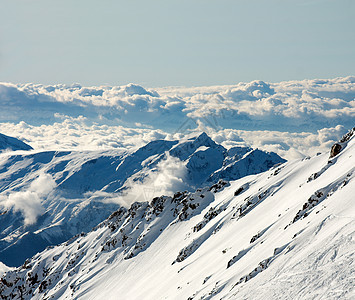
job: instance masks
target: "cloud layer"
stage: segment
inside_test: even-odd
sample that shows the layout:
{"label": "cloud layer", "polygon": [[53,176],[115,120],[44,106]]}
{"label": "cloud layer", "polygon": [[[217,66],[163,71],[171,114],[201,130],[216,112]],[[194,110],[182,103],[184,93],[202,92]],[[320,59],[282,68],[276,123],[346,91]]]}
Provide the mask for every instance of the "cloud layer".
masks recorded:
{"label": "cloud layer", "polygon": [[287,131],[317,130],[321,127],[330,127],[338,125],[351,126],[355,112],[355,77],[348,77],[325,80],[312,80],[284,82],[271,84],[260,81],[255,81],[248,83],[240,83],[234,86],[228,86],[192,88],[169,88],[150,90],[132,84],[125,86],[112,87],[108,86],[94,87],[83,87],[79,85],[65,86],[66,85],[47,86],[31,84],[17,85],[4,83],[0,84],[0,105],[1,109],[0,122],[18,122],[23,121],[33,125],[52,124],[67,117],[76,118],[82,116],[99,124],[128,126],[137,127],[142,124],[147,127],[159,128],[170,132],[176,130],[187,117],[196,120],[215,117],[219,120],[215,126],[240,129],[273,130],[287,129]]}
{"label": "cloud layer", "polygon": [[177,139],[181,136],[196,131],[206,131],[219,142],[232,143],[242,143],[268,150],[273,150],[289,159],[303,155],[314,154],[316,148],[324,149],[337,139],[348,129],[354,126],[355,108],[355,76],[324,80],[311,80],[270,83],[256,81],[228,86],[219,86],[188,88],[178,87],[159,88],[154,90],[135,85],[119,86],[83,87],[77,84],[69,86],[63,85],[48,86],[32,84],[0,84],[0,116],[1,132],[22,139],[36,149],[99,149],[139,147],[152,140],[159,139]]}

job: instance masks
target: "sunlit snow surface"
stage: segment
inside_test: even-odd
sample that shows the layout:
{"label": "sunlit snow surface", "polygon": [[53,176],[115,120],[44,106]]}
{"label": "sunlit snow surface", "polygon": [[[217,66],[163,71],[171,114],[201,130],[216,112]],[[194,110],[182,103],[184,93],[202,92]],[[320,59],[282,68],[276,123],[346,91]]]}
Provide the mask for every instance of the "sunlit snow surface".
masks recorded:
{"label": "sunlit snow surface", "polygon": [[0,117],[1,133],[20,138],[38,150],[68,150],[79,149],[92,150],[114,148],[140,147],[153,140],[166,138],[172,140],[181,138],[192,131],[205,131],[216,141],[226,146],[241,144],[276,152],[287,159],[291,159],[314,154],[319,151],[324,151],[350,128],[354,127],[355,107],[355,77],[347,77],[334,79],[294,81],[271,83],[256,81],[227,86],[198,87],[194,88],[172,87],[151,89],[132,84],[123,86],[84,87],[78,84],[46,86],[38,84],[20,84],[0,83]]}
{"label": "sunlit snow surface", "polygon": [[197,190],[193,193],[178,193],[171,197],[160,197],[149,203],[136,203],[128,210],[122,208],[88,234],[79,235],[67,242],[38,254],[14,272],[8,272],[2,280],[1,295],[6,298],[11,294],[30,299],[54,298],[97,299],[322,299],[355,299],[355,242],[354,227],[355,207],[354,202],[355,180],[355,137],[344,143],[340,154],[330,159],[329,152],[277,166],[267,172],[242,178],[229,184],[223,183]]}
{"label": "sunlit snow surface", "polygon": [[[0,260],[11,266],[18,266],[26,259],[47,246],[62,243],[78,233],[86,231],[62,245],[48,249],[26,262],[22,268],[9,272],[0,283],[1,297],[44,298],[42,297],[97,299],[113,298],[134,299],[348,299],[354,298],[354,166],[354,137],[338,156],[329,160],[329,149],[355,122],[355,77],[333,79],[293,81],[274,83],[256,81],[228,86],[147,88],[136,85],[88,87],[80,86],[0,83],[0,233]],[[262,174],[245,177],[268,169],[281,160],[278,156],[260,150],[275,152],[290,161]],[[204,130],[213,140],[202,136],[203,143],[183,144],[190,139],[194,140]],[[119,211],[89,233],[92,228],[120,207]],[[0,274],[10,269],[0,263]],[[220,179],[227,180],[210,187]]]}
{"label": "sunlit snow surface", "polygon": [[212,140],[204,133],[194,138],[177,141],[154,141],[135,151],[124,150],[90,151],[17,151],[0,154],[0,260],[9,266],[19,266],[28,258],[50,245],[55,245],[65,241],[76,234],[89,231],[121,206],[128,207],[135,201],[150,201],[154,196],[171,195],[176,191],[193,190],[201,186],[210,185],[220,179],[232,180],[267,170],[284,160],[274,153],[269,153],[246,147],[235,147],[228,150]]}

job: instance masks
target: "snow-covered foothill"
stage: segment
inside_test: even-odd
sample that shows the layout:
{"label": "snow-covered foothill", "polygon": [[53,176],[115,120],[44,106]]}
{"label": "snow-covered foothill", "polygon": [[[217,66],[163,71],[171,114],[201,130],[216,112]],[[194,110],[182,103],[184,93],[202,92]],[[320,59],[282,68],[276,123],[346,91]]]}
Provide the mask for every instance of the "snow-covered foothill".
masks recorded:
{"label": "snow-covered foothill", "polygon": [[11,268],[7,266],[1,262],[0,263],[0,276],[1,276],[5,273],[9,271],[14,269],[15,268]]}

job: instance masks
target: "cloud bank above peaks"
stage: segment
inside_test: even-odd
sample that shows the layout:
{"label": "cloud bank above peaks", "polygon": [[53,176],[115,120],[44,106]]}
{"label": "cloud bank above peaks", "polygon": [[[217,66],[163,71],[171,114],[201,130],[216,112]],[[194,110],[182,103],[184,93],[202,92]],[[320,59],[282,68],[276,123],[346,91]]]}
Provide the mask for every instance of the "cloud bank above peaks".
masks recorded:
{"label": "cloud bank above peaks", "polygon": [[131,128],[121,126],[95,125],[88,125],[80,119],[66,119],[62,122],[51,125],[34,126],[23,122],[17,124],[9,123],[1,123],[1,129],[5,134],[12,135],[30,144],[36,151],[55,150],[84,150],[137,149],[154,140],[180,140],[185,137],[191,135],[198,135],[201,131],[205,131],[213,140],[227,148],[235,146],[249,146],[255,148],[259,148],[266,151],[272,151],[289,160],[313,155],[319,152],[326,152],[330,150],[331,145],[340,139],[348,130],[345,126],[339,125],[327,128],[323,128],[314,133],[305,131],[303,132],[289,132],[273,130],[249,130],[227,129],[216,129],[205,124],[199,124],[198,128],[175,133],[169,133],[159,129],[153,129]]}
{"label": "cloud bank above peaks", "polygon": [[155,139],[178,139],[189,133],[205,131],[217,141],[229,144],[241,143],[266,150],[271,150],[288,159],[306,155],[313,155],[317,147],[323,149],[336,140],[348,129],[354,127],[355,107],[355,77],[267,83],[258,81],[227,86],[196,87],[192,88],[176,87],[158,88],[154,90],[132,84],[124,86],[83,87],[79,84],[46,86],[37,84],[16,84],[4,83],[0,84],[0,115],[1,133],[19,138],[38,150],[84,149],[88,150],[139,147]]}
{"label": "cloud bank above peaks", "polygon": [[214,126],[221,128],[225,128],[265,130],[284,130],[295,132],[306,130],[316,131],[324,127],[331,127],[339,125],[351,128],[355,111],[355,77],[348,77],[324,80],[312,80],[281,82],[272,84],[261,81],[256,81],[229,86],[203,87],[197,88],[165,88],[153,90],[132,84],[124,86],[83,87],[77,84],[70,86],[62,85],[48,86],[31,84],[17,85],[4,83],[0,84],[0,122],[17,122],[24,121],[32,125],[53,124],[62,116],[73,118],[83,117],[90,121],[100,124],[136,127],[139,123],[145,126],[170,132],[175,132],[186,119],[198,120],[202,118],[217,118],[219,123]]}

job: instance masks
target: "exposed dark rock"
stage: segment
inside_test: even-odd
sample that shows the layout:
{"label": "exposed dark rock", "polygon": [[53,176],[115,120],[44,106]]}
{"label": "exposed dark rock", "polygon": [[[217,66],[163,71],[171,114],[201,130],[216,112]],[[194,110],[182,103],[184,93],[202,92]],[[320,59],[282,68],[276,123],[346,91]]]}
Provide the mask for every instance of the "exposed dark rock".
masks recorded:
{"label": "exposed dark rock", "polygon": [[249,248],[241,250],[242,251],[238,251],[240,252],[230,260],[229,261],[227,265],[227,268],[231,267],[231,266],[239,260],[252,249],[251,248],[250,246]]}
{"label": "exposed dark rock", "polygon": [[261,235],[262,234],[258,233],[252,237],[250,241],[250,243],[252,243],[258,239]]}
{"label": "exposed dark rock", "polygon": [[331,149],[329,158],[332,158],[339,154],[346,146],[346,144],[351,138],[354,135],[355,131],[355,127],[353,128],[339,140],[339,142],[334,144]]}
{"label": "exposed dark rock", "polygon": [[244,187],[241,187],[235,191],[234,196],[237,196],[242,193],[244,189],[242,188]]}
{"label": "exposed dark rock", "polygon": [[314,180],[319,176],[317,172],[315,173],[314,173],[307,179],[307,183],[308,183]]}
{"label": "exposed dark rock", "polygon": [[191,244],[187,246],[180,250],[180,251],[176,259],[172,264],[176,263],[177,262],[181,262],[183,261],[192,253],[199,247],[199,244],[195,242],[192,242]]}
{"label": "exposed dark rock", "polygon": [[230,186],[230,183],[224,180],[220,179],[216,184],[212,185],[209,189],[212,193],[216,193],[224,189],[224,187],[228,186],[229,184]]}
{"label": "exposed dark rock", "polygon": [[240,284],[248,281],[256,276],[260,273],[267,269],[269,265],[271,262],[271,258],[268,258],[259,263],[259,264],[256,268],[247,275],[240,278],[240,279],[237,283],[233,285],[232,289],[236,286]]}
{"label": "exposed dark rock", "polygon": [[336,143],[332,146],[330,153],[330,158],[332,158],[339,154],[341,152],[342,148],[342,146],[340,144]]}
{"label": "exposed dark rock", "polygon": [[355,131],[355,127],[351,129],[348,133],[344,135],[340,141],[340,143],[343,143],[349,141],[352,136],[354,135]]}
{"label": "exposed dark rock", "polygon": [[326,194],[322,191],[318,190],[303,204],[302,208],[298,211],[296,215],[293,219],[284,229],[286,229],[292,224],[296,222],[301,219],[306,218],[309,214],[312,208],[316,206],[326,198],[329,197],[330,193]]}
{"label": "exposed dark rock", "polygon": [[151,201],[150,205],[153,209],[152,213],[156,215],[157,216],[162,212],[164,208],[164,204],[167,198],[168,197],[161,196],[163,197],[156,197]]}
{"label": "exposed dark rock", "polygon": [[211,207],[208,212],[204,215],[203,220],[193,227],[193,232],[197,232],[201,230],[209,221],[216,217],[219,213],[223,211],[223,209],[221,208],[213,208]]}

